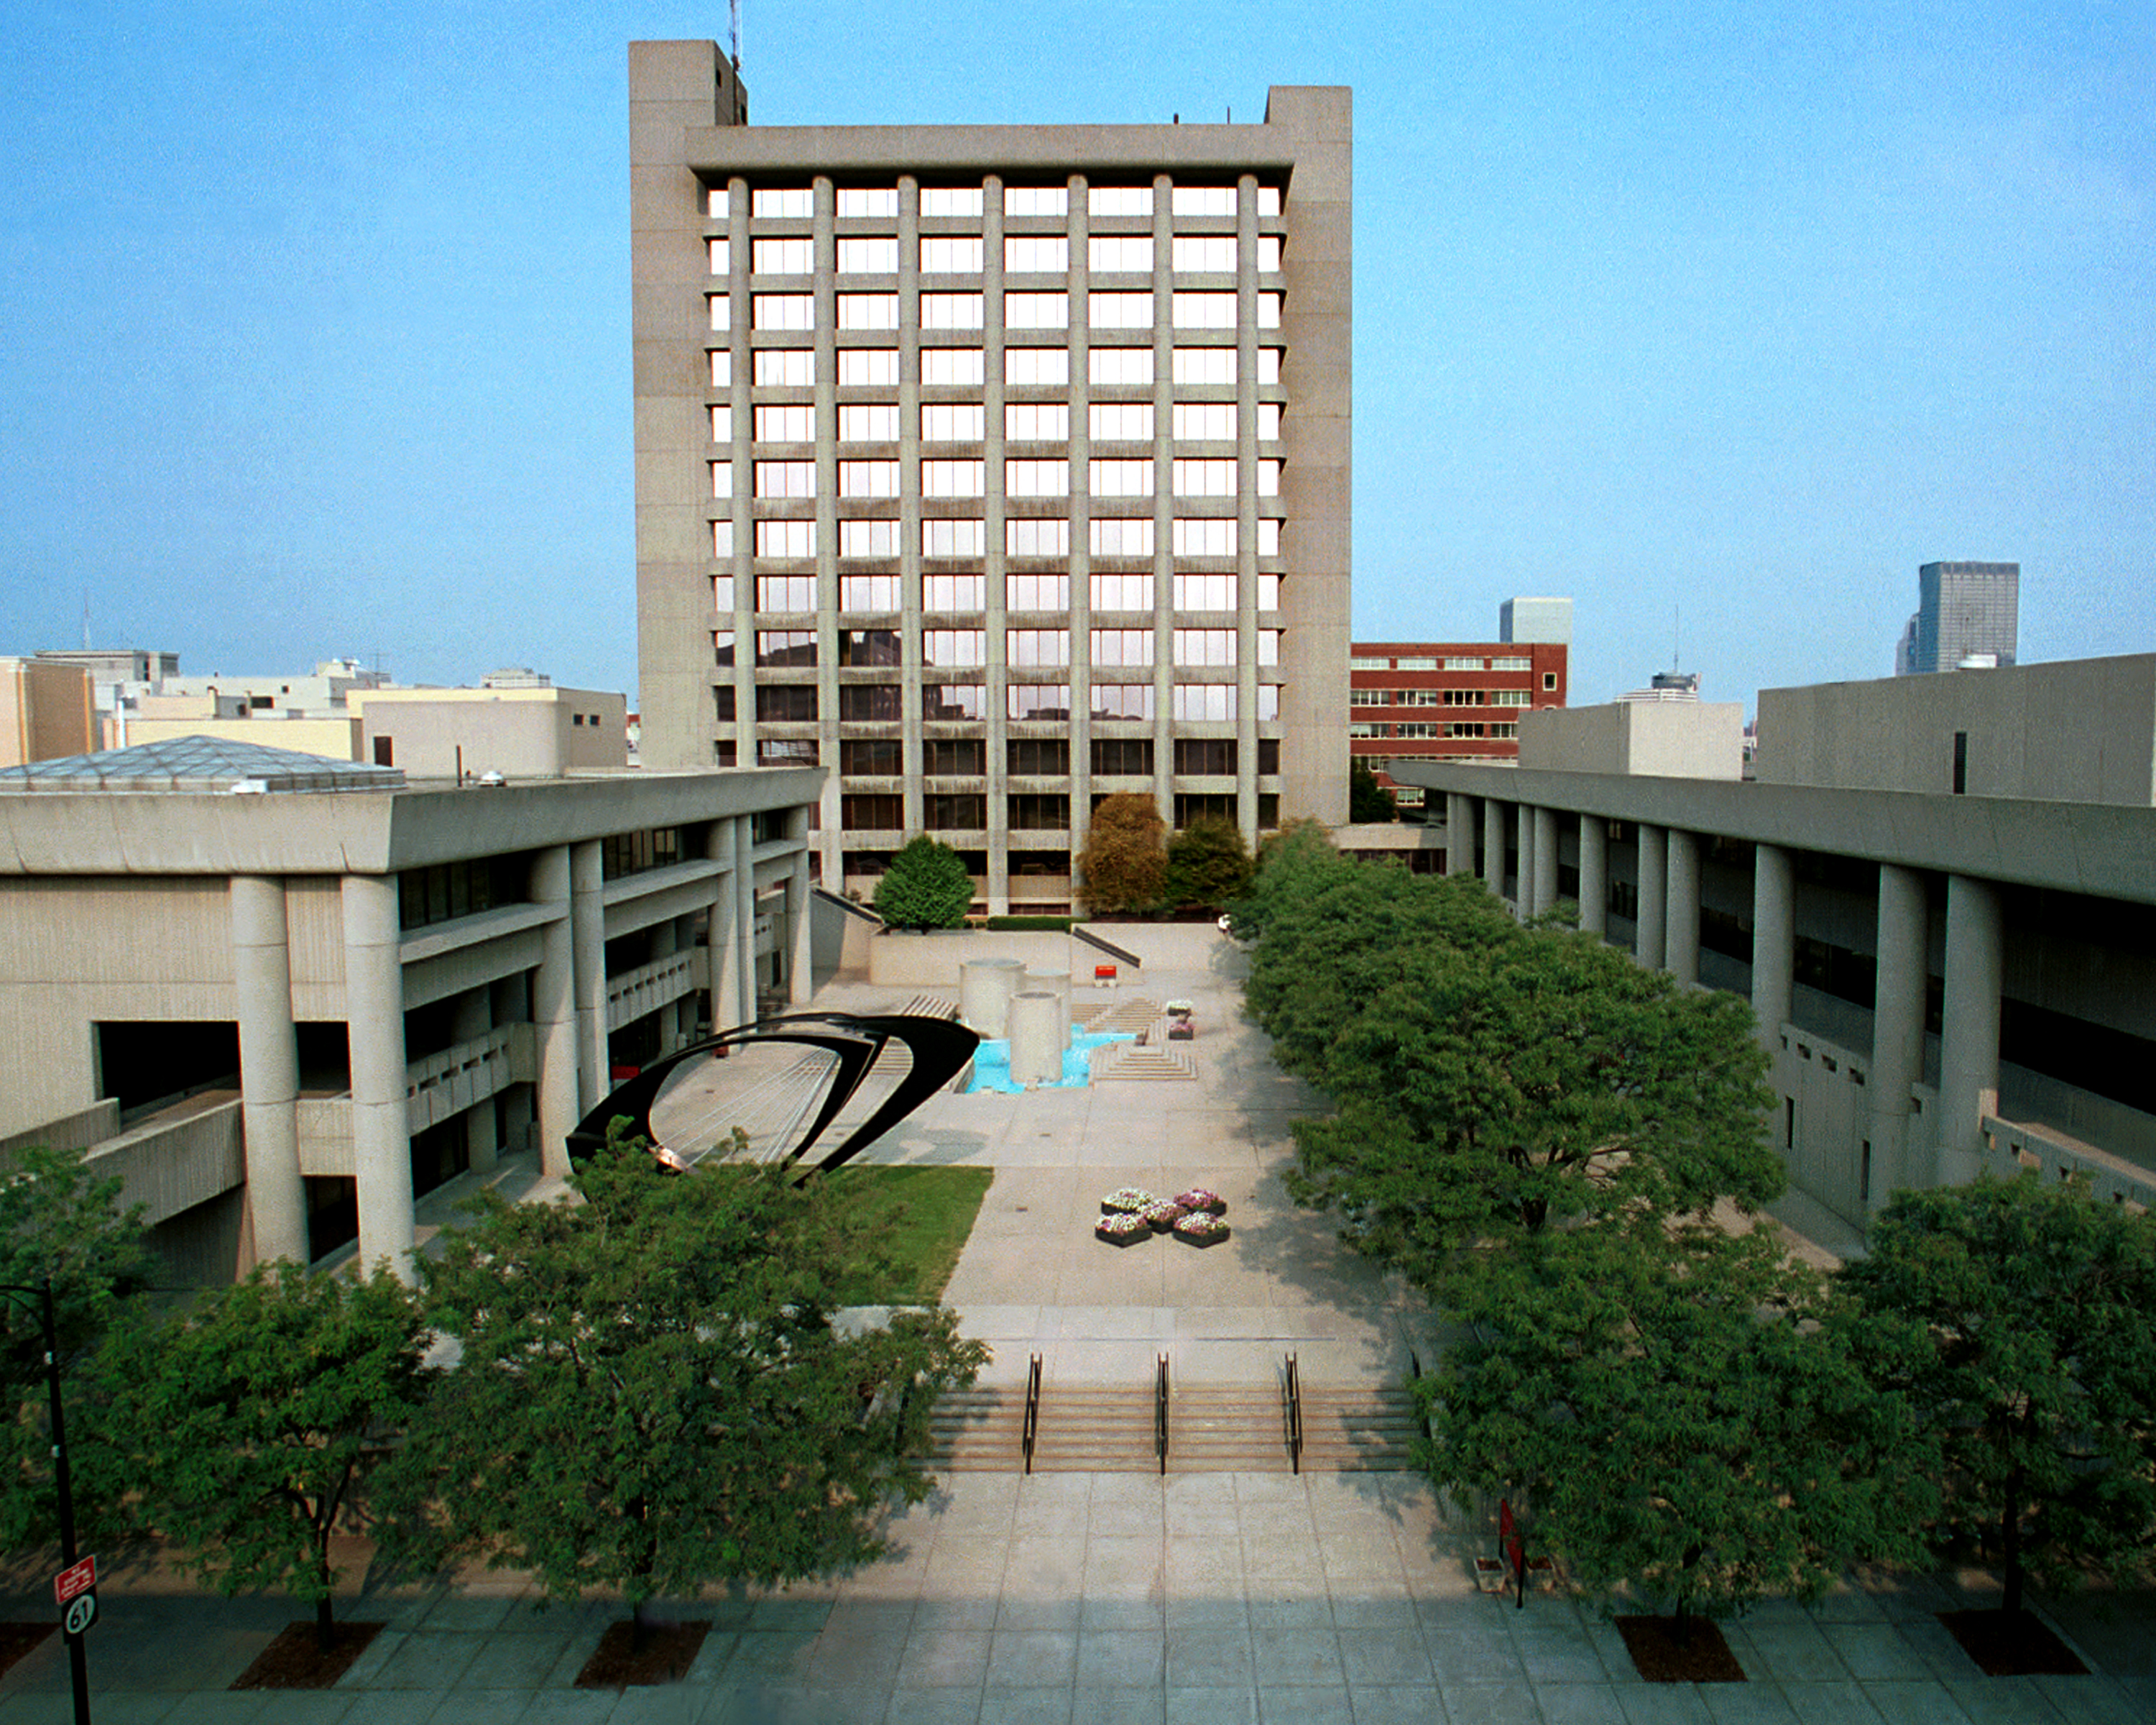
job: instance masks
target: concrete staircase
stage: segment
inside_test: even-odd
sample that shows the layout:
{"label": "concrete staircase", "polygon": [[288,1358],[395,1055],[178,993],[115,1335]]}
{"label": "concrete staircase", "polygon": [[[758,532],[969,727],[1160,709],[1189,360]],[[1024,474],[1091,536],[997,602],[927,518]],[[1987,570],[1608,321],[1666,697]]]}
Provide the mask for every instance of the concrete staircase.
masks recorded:
{"label": "concrete staircase", "polygon": [[1168,1471],[1172,1472],[1288,1472],[1292,1466],[1286,1443],[1285,1400],[1279,1387],[1204,1386],[1173,1388],[1170,1399]]}
{"label": "concrete staircase", "polygon": [[1085,1029],[1091,1034],[1126,1033],[1134,1035],[1148,1030],[1163,1014],[1160,1004],[1142,996],[1135,996],[1096,1012],[1085,1020]]}
{"label": "concrete staircase", "polygon": [[1043,1387],[1034,1461],[1034,1472],[1157,1472],[1158,1466],[1154,1438],[1154,1392],[1150,1389],[1049,1386]]}
{"label": "concrete staircase", "polygon": [[1023,1467],[1022,1441],[1024,1397],[1023,1389],[978,1388],[947,1392],[939,1397],[931,1417],[932,1465],[949,1471],[1014,1471]]}
{"label": "concrete staircase", "polygon": [[1191,1055],[1165,1044],[1164,1037],[1156,1036],[1142,1045],[1134,1043],[1106,1044],[1095,1050],[1091,1056],[1090,1072],[1093,1082],[1128,1080],[1180,1081],[1194,1081],[1198,1076],[1196,1064]]}
{"label": "concrete staircase", "polygon": [[1316,1388],[1305,1384],[1301,1392],[1305,1472],[1404,1471],[1414,1471],[1413,1445],[1426,1432],[1409,1391],[1400,1388]]}

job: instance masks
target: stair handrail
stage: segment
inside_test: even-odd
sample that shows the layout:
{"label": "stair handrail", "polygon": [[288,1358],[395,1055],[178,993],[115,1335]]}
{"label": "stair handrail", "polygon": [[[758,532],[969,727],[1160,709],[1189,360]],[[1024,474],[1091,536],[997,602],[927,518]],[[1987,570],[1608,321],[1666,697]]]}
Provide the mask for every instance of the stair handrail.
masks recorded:
{"label": "stair handrail", "polygon": [[1155,1392],[1155,1440],[1159,1473],[1163,1476],[1166,1472],[1169,1435],[1168,1421],[1169,1373],[1168,1355],[1164,1352],[1158,1354]]}
{"label": "stair handrail", "polygon": [[1029,1476],[1032,1471],[1038,1429],[1042,1369],[1041,1355],[1036,1352],[1030,1356],[1025,1397],[1021,1438],[1024,1473]]}
{"label": "stair handrail", "polygon": [[1304,1440],[1301,1397],[1296,1354],[1291,1351],[1286,1355],[1286,1390],[1288,1446],[1293,1474],[1300,1475]]}
{"label": "stair handrail", "polygon": [[1092,946],[1135,968],[1142,968],[1143,961],[1138,955],[1092,933],[1084,925],[1073,922],[1069,932],[1072,937]]}
{"label": "stair handrail", "polygon": [[884,919],[870,908],[822,887],[811,886],[812,896],[827,902],[880,928],[886,926]]}

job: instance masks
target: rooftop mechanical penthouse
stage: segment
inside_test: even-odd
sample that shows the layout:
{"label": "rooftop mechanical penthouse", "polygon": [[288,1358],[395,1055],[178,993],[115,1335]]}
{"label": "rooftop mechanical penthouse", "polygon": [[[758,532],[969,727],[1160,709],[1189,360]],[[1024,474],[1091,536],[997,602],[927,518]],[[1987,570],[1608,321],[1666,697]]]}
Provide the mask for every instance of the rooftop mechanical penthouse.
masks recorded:
{"label": "rooftop mechanical penthouse", "polygon": [[1293,816],[1344,820],[1349,594],[1351,105],[1345,88],[1273,88],[1262,124],[941,127],[752,127],[733,66],[711,42],[631,44],[638,574],[644,759],[656,766],[820,764],[828,769],[813,846],[824,886],[866,891],[905,840],[926,830],[965,855],[986,911],[1062,909],[1094,804],[1117,791],[1151,794],[1173,826],[1218,814],[1255,837]]}

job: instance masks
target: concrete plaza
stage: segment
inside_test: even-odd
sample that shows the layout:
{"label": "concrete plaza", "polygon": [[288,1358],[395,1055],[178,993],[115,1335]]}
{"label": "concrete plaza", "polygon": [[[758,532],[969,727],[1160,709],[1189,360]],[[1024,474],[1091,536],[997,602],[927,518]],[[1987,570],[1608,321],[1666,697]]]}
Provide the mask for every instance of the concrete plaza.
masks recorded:
{"label": "concrete plaza", "polygon": [[[616,1694],[570,1686],[618,1607],[603,1602],[537,1611],[521,1577],[483,1574],[424,1593],[370,1588],[360,1559],[343,1614],[389,1625],[336,1691],[302,1696],[231,1693],[228,1686],[295,1610],[278,1599],[223,1602],[154,1575],[110,1585],[90,1645],[95,1717],[106,1725],[238,1720],[511,1725],[575,1721],[719,1725],[1647,1725],[1647,1722],[2134,1722],[2156,1718],[2156,1645],[2148,1601],[2073,1603],[2049,1613],[2097,1674],[2077,1678],[1987,1679],[1936,1621],[1938,1610],[1995,1601],[1990,1577],[1853,1577],[1813,1608],[1774,1604],[1724,1628],[1748,1682],[1678,1686],[1641,1682],[1612,1626],[1564,1598],[1531,1593],[1524,1609],[1474,1589],[1471,1558],[1492,1549],[1488,1532],[1450,1519],[1413,1475],[957,1473],[893,1524],[891,1556],[849,1577],[769,1594],[715,1591],[672,1609],[713,1625],[685,1682]],[[1122,1083],[1077,1092],[940,1096],[872,1153],[880,1162],[989,1163],[998,1173],[946,1296],[997,1353],[987,1380],[1014,1384],[1038,1351],[1047,1386],[1149,1384],[1157,1353],[1168,1353],[1178,1383],[1271,1384],[1289,1348],[1314,1385],[1392,1383],[1437,1339],[1430,1315],[1409,1290],[1339,1247],[1328,1219],[1295,1210],[1281,1187],[1291,1118],[1315,1100],[1275,1070],[1227,965],[1124,987],[1198,1004],[1197,1081]],[[1227,1198],[1233,1238],[1204,1252],[1161,1239],[1120,1252],[1091,1239],[1099,1194],[1126,1183],[1166,1192],[1201,1183]],[[67,1717],[67,1665],[55,1637],[0,1681],[0,1725]],[[819,1004],[886,1004],[869,990],[827,989]],[[26,1594],[6,1615],[33,1619],[50,1609]]]}

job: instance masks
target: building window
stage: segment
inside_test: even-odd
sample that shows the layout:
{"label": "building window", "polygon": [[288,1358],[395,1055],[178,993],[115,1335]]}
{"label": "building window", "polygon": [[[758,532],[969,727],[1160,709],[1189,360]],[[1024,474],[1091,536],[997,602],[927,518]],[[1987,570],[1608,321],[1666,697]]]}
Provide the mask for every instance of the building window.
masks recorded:
{"label": "building window", "polygon": [[979,574],[938,574],[922,575],[923,609],[934,612],[979,612],[985,606],[985,578]]}
{"label": "building window", "polygon": [[1092,459],[1089,464],[1089,492],[1093,496],[1151,496],[1156,487],[1155,463],[1152,457],[1139,459]]}
{"label": "building window", "polygon": [[1235,462],[1231,459],[1177,459],[1173,464],[1173,492],[1176,496],[1233,496],[1235,493]]}
{"label": "building window", "polygon": [[1150,558],[1155,551],[1154,521],[1149,516],[1096,516],[1089,522],[1089,547],[1095,557],[1124,558]]}
{"label": "building window", "polygon": [[1012,739],[1006,743],[1007,769],[1014,776],[1050,777],[1067,777],[1070,768],[1069,744],[1067,739]]}
{"label": "building window", "polygon": [[1179,667],[1194,667],[1233,665],[1236,663],[1236,632],[1232,629],[1179,629],[1173,631],[1173,663]]}
{"label": "building window", "polygon": [[1006,523],[1006,552],[1014,557],[1067,557],[1069,547],[1069,522],[1066,517],[1048,518],[1009,518]]}
{"label": "building window", "polygon": [[1194,822],[1203,818],[1235,822],[1237,819],[1237,798],[1233,793],[1183,793],[1173,797],[1174,823],[1178,829],[1186,829]]}
{"label": "building window", "polygon": [[1953,736],[1951,789],[1953,795],[1966,795],[1968,769],[1968,732],[1958,730]]}
{"label": "building window", "polygon": [[[843,460],[838,463],[839,495],[847,498],[896,498],[901,495],[901,463],[894,460]],[[813,490],[801,495],[814,495]],[[809,465],[813,481],[813,466]]]}
{"label": "building window", "polygon": [[733,471],[731,461],[714,461],[710,464],[711,483],[711,495],[716,498],[730,498],[733,494]]}
{"label": "building window", "polygon": [[[1489,662],[1491,670],[1502,672],[1526,672],[1532,669],[1532,662],[1527,657],[1502,656],[1491,659]],[[1448,669],[1451,665],[1448,660]]]}
{"label": "building window", "polygon": [[1005,215],[1027,217],[1058,218],[1066,215],[1068,208],[1068,187],[1060,185],[1044,187],[1007,186],[1003,195]]}
{"label": "building window", "polygon": [[1013,721],[1065,722],[1070,717],[1070,696],[1067,684],[1012,684],[1007,690],[1007,711]]}
{"label": "building window", "polygon": [[1178,683],[1173,686],[1173,718],[1187,721],[1232,721],[1236,716],[1236,686],[1232,684]]}
{"label": "building window", "polygon": [[1174,608],[1178,613],[1234,611],[1237,604],[1236,578],[1231,574],[1196,574],[1179,572],[1173,577],[1173,593]]}
{"label": "building window", "polygon": [[[710,381],[713,388],[724,388],[730,387],[732,379],[731,350],[725,348],[709,349]],[[718,429],[722,424],[730,427],[730,417],[722,422],[718,416],[727,410],[724,403],[713,406],[714,440],[723,440],[731,435],[730,429],[722,432]]]}
{"label": "building window", "polygon": [[980,683],[924,684],[922,690],[922,716],[928,721],[982,721],[986,716],[985,686]]}
{"label": "building window", "polygon": [[1102,290],[1088,295],[1086,319],[1091,328],[1151,330],[1154,319],[1153,295],[1149,291],[1127,290]]}
{"label": "building window", "polygon": [[840,388],[896,388],[899,381],[898,355],[895,349],[877,347],[844,347],[838,352],[838,379]]}
{"label": "building window", "polygon": [[1096,776],[1150,776],[1153,769],[1152,742],[1148,739],[1096,739],[1091,742],[1091,768]]}
{"label": "building window", "polygon": [[978,778],[985,773],[986,745],[979,739],[929,739],[923,743],[924,775],[933,778]]}
{"label": "building window", "polygon": [[1090,215],[1099,217],[1150,217],[1153,212],[1153,189],[1151,186],[1136,187],[1091,186],[1088,188],[1087,204]]}
{"label": "building window", "polygon": [[869,723],[896,723],[901,720],[901,690],[891,685],[849,684],[839,687],[839,719],[843,722]]}
{"label": "building window", "polygon": [[984,378],[983,352],[978,348],[948,347],[924,347],[921,352],[921,381],[926,387],[981,387]]}
{"label": "building window", "polygon": [[[1069,356],[1065,347],[1007,347],[1004,356],[1005,382],[1013,386],[1060,388],[1068,386]],[[972,381],[980,382],[978,376]]]}
{"label": "building window", "polygon": [[752,357],[753,384],[759,388],[808,388],[814,385],[815,355],[814,349],[773,347],[757,350]]}
{"label": "building window", "polygon": [[[839,554],[844,558],[894,557],[900,555],[899,522],[894,520],[846,520],[839,523],[840,538]],[[894,607],[877,606],[872,608],[893,608]]]}
{"label": "building window", "polygon": [[920,296],[920,326],[923,329],[981,329],[983,324],[983,301],[982,294],[923,292]]}
{"label": "building window", "polygon": [[1151,721],[1154,716],[1154,689],[1151,683],[1112,683],[1096,680],[1091,687],[1091,711],[1094,719]]}
{"label": "building window", "polygon": [[756,689],[757,716],[759,722],[813,722],[818,718],[817,689],[812,685],[762,685]]}
{"label": "building window", "polygon": [[977,187],[922,187],[920,193],[920,214],[928,218],[978,218],[983,212],[983,188]]}
{"label": "building window", "polygon": [[1282,405],[1277,403],[1261,402],[1257,406],[1258,421],[1257,436],[1260,442],[1278,442],[1281,437]]}
{"label": "building window", "polygon": [[707,295],[709,328],[714,331],[727,331],[732,328],[731,304],[728,296],[723,294]]}
{"label": "building window", "polygon": [[737,744],[733,739],[714,741],[712,765],[718,768],[731,768],[736,767],[737,761]]}
{"label": "building window", "polygon": [[1150,274],[1153,266],[1153,243],[1151,235],[1093,235],[1088,240],[1088,267],[1093,274]]}
{"label": "building window", "polygon": [[812,559],[816,556],[815,523],[813,520],[796,521],[758,521],[755,525],[755,554],[760,557],[804,560]]}
{"label": "building window", "polygon": [[814,299],[811,295],[760,294],[752,296],[752,327],[757,331],[803,331],[814,330]]}
{"label": "building window", "polygon": [[1171,213],[1174,216],[1232,217],[1236,213],[1237,195],[1235,186],[1178,186],[1172,190]]}
{"label": "building window", "polygon": [[1542,689],[1547,692],[1554,692],[1558,685],[1558,677],[1555,672],[1544,672],[1542,678]]}
{"label": "building window", "polygon": [[812,738],[759,738],[757,744],[757,762],[759,767],[778,768],[814,766],[819,763],[818,743]]}
{"label": "building window", "polygon": [[1069,461],[1065,459],[1007,459],[1005,463],[1005,490],[1008,496],[1062,496],[1069,495]]}
{"label": "building window", "polygon": [[618,879],[676,865],[682,860],[679,828],[668,827],[607,835],[601,839],[602,880]]}
{"label": "building window", "polygon": [[839,408],[839,436],[840,442],[896,442],[899,435],[898,407],[891,403],[844,404]]}
{"label": "building window", "polygon": [[1004,410],[1006,439],[1014,441],[1066,441],[1069,435],[1069,409],[1066,403],[1008,403]]}
{"label": "building window", "polygon": [[1069,825],[1069,798],[1067,793],[1015,793],[1007,797],[1008,824],[1010,830],[1065,830]]}
{"label": "building window", "polygon": [[1257,496],[1267,498],[1279,496],[1284,463],[1276,459],[1260,459],[1256,463]]}
{"label": "building window", "polygon": [[931,793],[923,797],[925,825],[931,830],[952,831],[975,831],[986,828],[986,799],[983,795],[968,793]]}
{"label": "building window", "polygon": [[732,557],[734,548],[733,525],[730,518],[714,521],[712,526],[713,554],[715,558],[721,559]]}
{"label": "building window", "polygon": [[[896,575],[847,575],[839,577],[840,610],[855,613],[893,613],[902,608],[902,583]],[[842,531],[848,526],[871,526],[889,527],[896,531],[897,522],[857,523],[841,523]]]}
{"label": "building window", "polygon": [[1066,274],[1068,268],[1068,239],[1060,235],[1011,235],[1004,241],[1004,266],[1006,272],[1021,274]]}
{"label": "building window", "polygon": [[[984,555],[984,522],[978,518],[928,518],[922,521],[922,555],[931,557],[979,557]],[[970,465],[978,470],[980,464],[933,464],[937,465]]]}
{"label": "building window", "polygon": [[810,461],[759,461],[754,464],[754,495],[759,498],[813,498],[815,495],[815,465]]}
{"label": "building window", "polygon": [[984,436],[984,408],[981,403],[930,403],[921,408],[921,435],[924,441],[980,443]]}
{"label": "building window", "polygon": [[1233,776],[1237,770],[1237,744],[1231,739],[1178,739],[1173,744],[1173,770],[1177,774],[1189,776]]}
{"label": "building window", "polygon": [[870,294],[850,293],[837,295],[837,327],[841,330],[896,330],[898,326],[898,296],[895,294]]}
{"label": "building window", "polygon": [[798,669],[814,668],[818,663],[818,638],[814,630],[763,630],[756,634],[756,665],[760,668]]}
{"label": "building window", "polygon": [[1069,578],[1067,572],[1048,573],[1016,573],[1006,575],[1006,608],[1012,611],[1038,612],[1066,612],[1069,608]]}
{"label": "building window", "polygon": [[516,855],[453,862],[400,871],[397,877],[401,928],[408,932],[525,901],[531,859],[527,855]]}
{"label": "building window", "polygon": [[919,253],[921,270],[924,275],[980,274],[983,265],[983,243],[979,236],[932,236],[921,239]]}
{"label": "building window", "polygon": [[1090,649],[1092,664],[1096,667],[1135,667],[1152,665],[1155,658],[1154,632],[1148,629],[1096,629],[1091,632]]}
{"label": "building window", "polygon": [[1233,235],[1178,235],[1173,239],[1172,266],[1176,273],[1234,273],[1237,266],[1236,240]]}
{"label": "building window", "polygon": [[1233,330],[1236,326],[1236,295],[1230,292],[1175,292],[1172,296],[1172,320],[1174,328]]}
{"label": "building window", "polygon": [[752,192],[751,216],[778,219],[809,219],[814,214],[814,194],[811,187],[760,187]]}
{"label": "building window", "polygon": [[850,668],[896,668],[901,662],[901,635],[896,629],[848,629],[839,631],[837,639],[839,665]]}
{"label": "building window", "polygon": [[895,275],[898,268],[897,240],[894,238],[839,238],[836,243],[837,272],[841,275]]}
{"label": "building window", "polygon": [[[716,403],[710,407],[711,439],[714,444],[731,443],[732,436],[732,416],[731,406],[726,403]],[[714,362],[721,356],[716,352],[713,355]]]}
{"label": "building window", "polygon": [[1284,304],[1284,295],[1277,292],[1260,292],[1257,296],[1258,325],[1260,329],[1278,329],[1281,326]]}
{"label": "building window", "polygon": [[1525,690],[1501,689],[1491,691],[1490,705],[1502,707],[1525,707],[1531,705],[1531,692]]}
{"label": "building window", "polygon": [[1235,408],[1233,403],[1177,402],[1173,407],[1173,434],[1176,439],[1189,441],[1232,441],[1236,435]]}
{"label": "building window", "polygon": [[706,187],[706,215],[712,219],[726,219],[730,213],[730,197],[728,188],[725,187]]}
{"label": "building window", "polygon": [[1155,378],[1153,349],[1148,347],[1094,347],[1088,349],[1088,376],[1091,384],[1108,387],[1151,387]]}
{"label": "building window", "polygon": [[1260,572],[1258,576],[1258,608],[1260,613],[1276,612],[1280,609],[1281,578],[1276,574]]}
{"label": "building window", "polygon": [[1285,351],[1276,347],[1262,347],[1258,350],[1259,365],[1259,384],[1263,385],[1280,385],[1281,379],[1281,367]]}
{"label": "building window", "polygon": [[807,275],[814,272],[814,243],[812,239],[757,239],[752,244],[752,273],[759,275]]}
{"label": "building window", "polygon": [[1233,387],[1236,382],[1236,352],[1233,347],[1178,347],[1173,352],[1173,380],[1176,384],[1204,387]]}
{"label": "building window", "polygon": [[818,583],[815,575],[793,576],[760,576],[756,580],[757,607],[762,612],[808,612],[818,608]]}
{"label": "building window", "polygon": [[1015,629],[1006,630],[1007,664],[1014,668],[1060,667],[1070,664],[1070,630]]}
{"label": "building window", "polygon": [[850,793],[841,796],[841,818],[843,828],[850,830],[897,829],[902,828],[904,800],[902,795],[886,793]]}
{"label": "building window", "polygon": [[1153,577],[1148,573],[1094,573],[1089,576],[1091,608],[1096,612],[1152,612],[1154,603]]}
{"label": "building window", "polygon": [[984,464],[979,460],[930,459],[921,462],[921,495],[926,497],[981,496],[984,494],[985,475]]}
{"label": "building window", "polygon": [[[1237,553],[1237,521],[1232,517],[1178,517],[1173,523],[1173,553],[1179,557],[1232,557]],[[1224,608],[1219,607],[1206,607],[1202,608]]]}
{"label": "building window", "polygon": [[805,444],[814,441],[814,409],[809,405],[782,406],[765,405],[754,408],[754,436],[757,442]]}
{"label": "building window", "polygon": [[1154,411],[1152,403],[1092,403],[1088,408],[1090,437],[1096,442],[1152,442],[1154,433]]}
{"label": "building window", "polygon": [[925,666],[938,669],[982,666],[985,664],[985,631],[978,629],[924,629],[921,632],[922,660]]}
{"label": "building window", "polygon": [[897,214],[897,193],[896,187],[839,187],[835,192],[835,214],[841,219],[862,218],[895,218]]}

